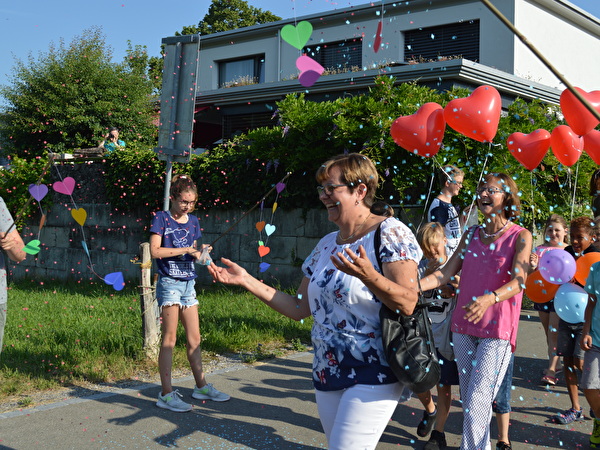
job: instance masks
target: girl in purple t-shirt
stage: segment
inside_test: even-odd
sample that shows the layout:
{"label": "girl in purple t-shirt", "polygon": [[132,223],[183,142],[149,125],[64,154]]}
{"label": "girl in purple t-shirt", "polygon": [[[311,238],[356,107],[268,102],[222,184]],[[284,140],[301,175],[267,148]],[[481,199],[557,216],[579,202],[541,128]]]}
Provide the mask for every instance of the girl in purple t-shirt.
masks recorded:
{"label": "girl in purple t-shirt", "polygon": [[171,208],[167,211],[160,211],[153,215],[151,227],[150,246],[151,256],[157,260],[159,277],[156,290],[156,297],[161,310],[162,338],[158,361],[162,390],[158,397],[157,406],[177,412],[186,412],[192,410],[192,405],[183,401],[178,391],[172,389],[171,378],[173,351],[176,341],[177,328],[180,320],[185,329],[187,344],[187,356],[196,384],[191,397],[202,400],[227,401],[230,397],[206,382],[202,366],[198,309],[195,287],[196,272],[194,266],[194,261],[200,259],[201,253],[196,247],[197,240],[202,236],[197,217],[191,214],[197,199],[197,187],[188,175],[175,175],[172,181],[170,192]]}

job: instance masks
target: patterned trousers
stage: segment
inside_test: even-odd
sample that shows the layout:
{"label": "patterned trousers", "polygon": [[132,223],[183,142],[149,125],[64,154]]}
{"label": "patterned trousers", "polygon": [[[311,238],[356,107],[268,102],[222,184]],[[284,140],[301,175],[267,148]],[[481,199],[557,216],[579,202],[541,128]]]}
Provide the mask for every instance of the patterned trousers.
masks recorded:
{"label": "patterned trousers", "polygon": [[491,448],[490,441],[490,423],[492,416],[492,401],[496,396],[503,380],[511,358],[511,347],[509,341],[493,338],[479,338],[468,335],[453,333],[454,350],[458,368],[460,388],[464,419],[463,424],[463,433],[460,450],[486,450]]}

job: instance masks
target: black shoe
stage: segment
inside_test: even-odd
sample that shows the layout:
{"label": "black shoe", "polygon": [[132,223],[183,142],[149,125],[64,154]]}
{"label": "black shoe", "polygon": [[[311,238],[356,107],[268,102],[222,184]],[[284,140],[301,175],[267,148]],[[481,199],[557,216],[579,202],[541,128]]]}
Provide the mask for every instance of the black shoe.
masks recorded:
{"label": "black shoe", "polygon": [[436,422],[437,412],[437,408],[432,415],[424,411],[422,419],[417,428],[417,435],[420,437],[424,437],[428,435],[434,427]]}
{"label": "black shoe", "polygon": [[423,448],[423,450],[443,450],[447,448],[447,445],[444,432],[440,432],[436,430],[432,430],[430,438]]}
{"label": "black shoe", "polygon": [[498,441],[496,445],[496,450],[512,450],[511,444],[502,441]]}

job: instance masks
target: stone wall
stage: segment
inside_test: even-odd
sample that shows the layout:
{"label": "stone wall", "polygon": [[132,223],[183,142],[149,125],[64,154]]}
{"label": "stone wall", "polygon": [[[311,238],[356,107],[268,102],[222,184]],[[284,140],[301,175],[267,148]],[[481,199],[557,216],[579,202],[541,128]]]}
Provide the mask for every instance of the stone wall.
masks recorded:
{"label": "stone wall", "polygon": [[[103,164],[65,164],[59,167],[60,178],[72,177],[78,182],[72,196],[77,208],[87,210],[87,219],[83,227],[79,226],[71,215],[73,204],[69,196],[53,193],[54,206],[48,212],[45,226],[39,231],[39,217],[34,217],[21,232],[26,243],[39,237],[42,250],[35,256],[28,255],[26,261],[12,266],[14,279],[57,280],[99,280],[111,272],[122,272],[128,283],[139,283],[140,266],[130,261],[139,255],[139,244],[148,240],[150,211],[142,211],[136,214],[124,214],[114,210],[106,201],[103,179]],[[269,205],[262,211],[254,210],[228,231],[245,213],[241,210],[222,210],[214,209],[207,212],[196,211],[203,231],[203,243],[213,244],[214,249],[211,255],[215,260],[223,256],[238,262],[252,274],[269,283],[285,288],[297,286],[302,278],[301,264],[321,237],[328,232],[336,229],[335,225],[327,221],[325,209],[288,211],[279,207],[273,215]],[[265,232],[259,233],[255,225],[261,220],[276,227],[275,232],[268,237]],[[199,275],[198,284],[209,285],[212,281],[204,267],[197,266]],[[259,239],[271,250],[262,259],[258,253]],[[266,271],[260,272],[259,268],[261,261],[271,265]],[[89,258],[82,243],[85,239],[89,253]]]}

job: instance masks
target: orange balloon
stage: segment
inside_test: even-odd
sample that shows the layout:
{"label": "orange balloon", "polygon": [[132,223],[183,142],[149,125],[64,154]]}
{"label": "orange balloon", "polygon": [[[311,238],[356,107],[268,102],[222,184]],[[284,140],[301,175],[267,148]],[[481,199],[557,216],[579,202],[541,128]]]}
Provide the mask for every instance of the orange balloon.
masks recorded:
{"label": "orange balloon", "polygon": [[525,293],[530,300],[537,303],[545,303],[553,299],[560,285],[547,282],[541,275],[540,270],[535,270],[534,272],[528,275],[525,286]]}
{"label": "orange balloon", "polygon": [[585,284],[590,271],[591,266],[595,263],[600,261],[600,253],[596,252],[592,252],[581,256],[576,261],[576,271],[574,276],[577,282],[583,286]]}

